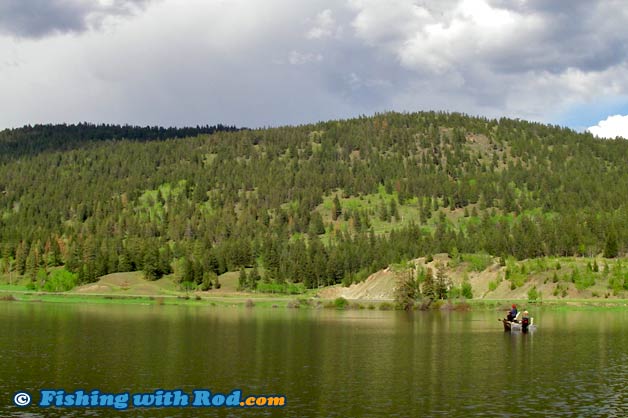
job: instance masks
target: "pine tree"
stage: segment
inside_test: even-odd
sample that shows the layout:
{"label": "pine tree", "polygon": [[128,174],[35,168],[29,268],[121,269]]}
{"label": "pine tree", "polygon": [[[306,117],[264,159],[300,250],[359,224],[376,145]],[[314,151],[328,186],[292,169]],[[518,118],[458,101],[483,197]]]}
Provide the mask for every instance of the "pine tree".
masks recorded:
{"label": "pine tree", "polygon": [[123,249],[118,257],[118,270],[121,272],[127,272],[132,271],[132,266],[127,253],[126,250]]}
{"label": "pine tree", "polygon": [[342,213],[342,209],[340,201],[337,194],[334,197],[333,201],[332,212],[332,219],[335,221],[339,218]]}
{"label": "pine tree", "polygon": [[166,243],[159,251],[159,259],[158,268],[161,275],[167,275],[172,273],[171,258],[172,257],[169,245]]}
{"label": "pine tree", "polygon": [[319,212],[314,212],[311,217],[308,232],[310,236],[316,235],[320,235],[325,233],[325,228],[322,217]]}
{"label": "pine tree", "polygon": [[607,234],[604,250],[603,256],[606,258],[614,258],[618,256],[618,246],[617,237],[614,231],[612,231]]}
{"label": "pine tree", "polygon": [[23,241],[21,241],[17,248],[16,252],[16,256],[15,265],[18,275],[24,275],[26,271],[26,260],[28,256],[30,248],[29,248],[28,244]]}
{"label": "pine tree", "polygon": [[400,219],[397,202],[395,198],[393,197],[390,201],[389,203],[390,209],[389,211],[390,217],[394,217],[395,221],[399,221]]}
{"label": "pine tree", "polygon": [[25,272],[27,276],[32,280],[30,281],[35,281],[38,268],[38,260],[37,247],[34,245],[32,245],[29,252],[25,262]]}
{"label": "pine tree", "polygon": [[11,266],[12,250],[10,245],[5,243],[2,247],[2,251],[3,267],[2,271],[4,274],[8,274],[10,272]]}
{"label": "pine tree", "polygon": [[143,262],[143,269],[144,275],[147,280],[158,280],[161,276],[159,269],[159,255],[158,248],[154,245],[150,245],[146,250]]}
{"label": "pine tree", "polygon": [[248,279],[247,274],[244,268],[242,266],[240,269],[238,281],[238,290],[244,290],[248,288]]}
{"label": "pine tree", "polygon": [[438,299],[447,299],[448,290],[450,286],[450,281],[446,274],[446,269],[444,264],[440,263],[437,266],[437,270],[435,282],[435,294]]}
{"label": "pine tree", "polygon": [[420,284],[411,269],[402,273],[397,280],[397,287],[395,293],[395,299],[400,306],[405,310],[411,310],[420,296]]}
{"label": "pine tree", "polygon": [[261,278],[257,265],[255,265],[251,271],[248,276],[248,287],[250,290],[254,290],[257,288],[257,284]]}
{"label": "pine tree", "polygon": [[426,269],[424,280],[421,286],[421,291],[423,295],[427,298],[432,299],[436,299],[436,292],[433,274],[431,267]]}
{"label": "pine tree", "polygon": [[386,222],[390,222],[391,218],[387,205],[382,201],[384,200],[380,201],[379,210],[379,219],[382,221]]}
{"label": "pine tree", "polygon": [[211,290],[216,279],[217,279],[217,275],[212,271],[206,271],[203,275],[203,281],[201,289],[205,291]]}

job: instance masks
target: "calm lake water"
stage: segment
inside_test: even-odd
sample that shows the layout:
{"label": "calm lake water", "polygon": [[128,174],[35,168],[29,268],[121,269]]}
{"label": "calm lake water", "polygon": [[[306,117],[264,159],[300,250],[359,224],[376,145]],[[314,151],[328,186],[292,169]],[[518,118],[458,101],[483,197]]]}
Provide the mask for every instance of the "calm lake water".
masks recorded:
{"label": "calm lake water", "polygon": [[[628,312],[561,312],[551,311],[531,312],[540,328],[533,334],[505,334],[495,312],[398,312],[265,309],[167,306],[89,305],[0,302],[0,394],[0,416],[90,416],[163,417],[214,416],[365,417],[496,416],[519,417],[540,416],[579,416],[628,417]],[[157,389],[180,389],[191,394],[196,388],[225,393],[241,388],[243,394],[285,394],[288,403],[283,409],[182,408],[113,410],[109,409],[43,409],[35,405],[19,408],[13,405],[13,395],[20,390],[28,391],[37,405],[41,389],[62,389],[68,392],[83,389],[112,393],[153,391]]]}

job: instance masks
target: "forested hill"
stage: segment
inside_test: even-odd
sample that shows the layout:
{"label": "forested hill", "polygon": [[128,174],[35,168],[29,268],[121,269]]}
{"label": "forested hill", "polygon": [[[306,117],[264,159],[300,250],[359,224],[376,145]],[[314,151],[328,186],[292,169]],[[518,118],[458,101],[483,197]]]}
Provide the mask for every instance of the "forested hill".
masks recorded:
{"label": "forested hill", "polygon": [[[303,282],[307,287],[356,280],[391,263],[429,254],[485,252],[497,256],[527,258],[549,255],[616,256],[628,250],[628,140],[601,140],[563,128],[507,119],[494,120],[442,113],[386,114],[293,127],[253,130],[201,128],[180,131],[101,126],[104,141],[91,141],[89,147],[66,146],[83,140],[91,125],[36,127],[1,132],[0,192],[2,269],[32,276],[62,263],[85,283],[110,272],[142,270],[152,279],[174,272],[176,278],[211,286],[216,274],[245,267],[259,267],[266,282]],[[178,135],[193,135],[184,139],[142,142],[137,139]],[[32,147],[48,152],[24,152]]]}
{"label": "forested hill", "polygon": [[119,125],[80,123],[79,124],[37,125],[0,131],[0,162],[22,156],[30,155],[49,150],[61,151],[73,149],[80,146],[84,146],[96,141],[119,140],[123,139],[137,141],[162,140],[172,138],[181,138],[203,134],[210,134],[220,131],[237,131],[237,127],[224,125],[188,127],[183,128],[145,127],[126,125]]}

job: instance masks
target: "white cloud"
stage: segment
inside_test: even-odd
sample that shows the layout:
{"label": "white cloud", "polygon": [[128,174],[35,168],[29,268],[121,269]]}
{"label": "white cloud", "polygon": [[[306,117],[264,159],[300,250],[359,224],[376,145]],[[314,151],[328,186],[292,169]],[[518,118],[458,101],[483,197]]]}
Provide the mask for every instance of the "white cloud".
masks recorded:
{"label": "white cloud", "polygon": [[587,130],[596,136],[603,138],[613,138],[620,137],[628,139],[628,115],[613,115],[604,120],[600,121],[597,125],[588,128]]}
{"label": "white cloud", "polygon": [[[14,14],[0,13],[0,128],[40,122],[82,121],[176,125],[219,122],[253,127],[339,118],[382,111],[450,110],[493,117],[507,116],[553,122],[572,109],[581,109],[592,103],[625,103],[628,92],[628,10],[615,1],[567,0],[550,2],[539,0],[302,0],[297,5],[291,0],[187,0],[184,7],[179,0],[50,0],[46,14],[32,2],[9,0],[5,3],[20,6]],[[626,113],[612,108],[604,114]]]}
{"label": "white cloud", "polygon": [[355,29],[356,36],[372,46],[396,48],[410,36],[418,31],[425,23],[433,19],[431,13],[425,8],[416,4],[414,0],[390,0],[385,2],[376,0],[349,0],[349,5],[356,13],[351,25]]}
{"label": "white cloud", "polygon": [[600,96],[615,97],[628,94],[628,55],[621,52],[628,41],[628,33],[603,28],[617,27],[619,21],[628,24],[628,14],[615,10],[607,3],[599,2],[591,9],[591,3],[571,1],[549,7],[544,2],[485,0],[448,0],[436,1],[392,0],[386,3],[375,0],[348,0],[356,13],[352,23],[356,37],[383,55],[395,60],[401,67],[411,72],[403,91],[396,91],[393,101],[401,106],[410,106],[413,101],[420,108],[441,108],[495,116],[513,116],[549,122],[571,106],[589,102]]}
{"label": "white cloud", "polygon": [[414,0],[393,0],[392,4],[370,0],[350,0],[350,3],[358,12],[352,24],[358,37],[370,44],[382,48],[395,55],[401,64],[408,69],[422,72],[465,71],[464,67],[480,62],[490,66],[492,61],[500,60],[500,56],[513,54],[512,48],[517,49],[520,54],[525,54],[525,48],[518,49],[523,44],[537,38],[545,26],[544,20],[538,15],[528,15],[504,8],[494,7],[486,0],[462,0],[455,3],[450,2],[445,9],[442,4],[432,2],[430,6],[418,5]]}
{"label": "white cloud", "polygon": [[322,54],[318,53],[301,53],[297,51],[291,51],[288,60],[289,63],[293,65],[303,65],[308,63],[319,62],[323,60]]}
{"label": "white cloud", "polygon": [[314,20],[314,25],[306,34],[306,38],[311,39],[323,39],[331,37],[337,32],[336,23],[331,10],[330,9],[326,9],[321,12],[317,14],[316,18]]}

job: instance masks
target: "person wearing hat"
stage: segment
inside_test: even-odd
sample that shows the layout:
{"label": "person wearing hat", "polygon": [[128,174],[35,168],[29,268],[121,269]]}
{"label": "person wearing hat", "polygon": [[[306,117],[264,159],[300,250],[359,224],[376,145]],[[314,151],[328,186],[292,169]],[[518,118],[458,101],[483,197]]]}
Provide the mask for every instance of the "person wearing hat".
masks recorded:
{"label": "person wearing hat", "polygon": [[512,304],[512,307],[508,313],[507,318],[507,320],[511,322],[516,321],[516,319],[518,312],[515,304]]}

